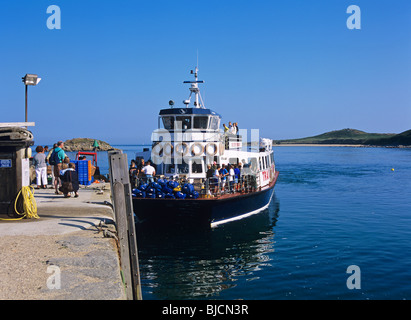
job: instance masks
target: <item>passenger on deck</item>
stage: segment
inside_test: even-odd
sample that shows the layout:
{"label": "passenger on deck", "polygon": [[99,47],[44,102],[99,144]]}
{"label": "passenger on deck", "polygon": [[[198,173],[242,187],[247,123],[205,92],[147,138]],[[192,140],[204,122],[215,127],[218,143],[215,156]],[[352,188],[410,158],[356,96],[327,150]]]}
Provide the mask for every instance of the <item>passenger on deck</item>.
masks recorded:
{"label": "passenger on deck", "polygon": [[151,165],[150,161],[147,161],[147,165],[142,168],[142,170],[144,173],[148,183],[154,182],[155,170],[155,168],[151,166]]}
{"label": "passenger on deck", "polygon": [[214,192],[212,193],[217,194],[218,190],[218,183],[220,174],[219,171],[220,168],[218,164],[216,164],[215,167],[213,175],[214,191]]}
{"label": "passenger on deck", "polygon": [[142,179],[144,176],[144,174],[142,170],[144,166],[145,168],[145,163],[144,159],[140,159],[140,163],[137,166],[137,174],[139,179]]}
{"label": "passenger on deck", "polygon": [[226,178],[228,175],[229,174],[226,168],[225,169],[225,164],[222,164],[222,166],[220,170],[219,171],[220,176],[221,180],[221,191],[224,192],[225,182],[226,182]]}
{"label": "passenger on deck", "polygon": [[208,164],[207,166],[206,179],[206,187],[209,191],[210,190],[214,189],[214,185],[213,181],[214,171],[211,165],[212,164]]}
{"label": "passenger on deck", "polygon": [[239,165],[235,165],[234,172],[235,175],[234,180],[234,187],[237,192],[240,191],[241,187],[241,178],[240,180],[241,172],[241,163],[237,164]]}
{"label": "passenger on deck", "polygon": [[234,180],[235,174],[233,165],[230,164],[228,167],[229,167],[228,182],[229,180],[229,190],[230,192],[234,192],[235,191],[234,186]]}
{"label": "passenger on deck", "polygon": [[136,168],[135,160],[131,160],[131,165],[130,163],[129,172],[130,182],[134,188],[135,185],[136,187],[137,171],[137,166]]}
{"label": "passenger on deck", "polygon": [[234,135],[237,133],[235,123],[229,127],[229,133],[233,134]]}

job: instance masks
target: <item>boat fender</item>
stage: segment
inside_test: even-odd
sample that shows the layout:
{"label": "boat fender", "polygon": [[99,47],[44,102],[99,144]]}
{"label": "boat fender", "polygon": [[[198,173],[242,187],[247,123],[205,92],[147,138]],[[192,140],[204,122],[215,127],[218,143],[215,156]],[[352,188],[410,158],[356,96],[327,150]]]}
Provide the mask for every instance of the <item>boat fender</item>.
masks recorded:
{"label": "boat fender", "polygon": [[[197,156],[201,155],[204,151],[204,146],[200,143],[193,143],[193,145],[191,147],[191,152],[193,156]],[[201,149],[199,149],[200,151],[199,152],[195,152],[195,148],[198,146]]]}
{"label": "boat fender", "polygon": [[[217,144],[213,143],[208,143],[205,147],[205,151],[207,154],[207,155],[211,156],[215,156],[217,154],[218,150]],[[211,152],[210,150],[211,147]],[[213,150],[215,151],[212,151]]]}

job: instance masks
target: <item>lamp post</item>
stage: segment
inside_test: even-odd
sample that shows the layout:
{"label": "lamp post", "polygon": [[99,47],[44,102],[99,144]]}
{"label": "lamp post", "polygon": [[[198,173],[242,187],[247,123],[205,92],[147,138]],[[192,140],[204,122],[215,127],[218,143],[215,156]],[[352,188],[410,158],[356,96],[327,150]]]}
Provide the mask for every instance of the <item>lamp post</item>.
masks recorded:
{"label": "lamp post", "polygon": [[25,122],[28,122],[28,106],[27,108],[28,102],[28,85],[30,85],[34,86],[38,84],[41,80],[42,79],[35,74],[26,74],[23,78],[22,76],[22,81],[25,85]]}

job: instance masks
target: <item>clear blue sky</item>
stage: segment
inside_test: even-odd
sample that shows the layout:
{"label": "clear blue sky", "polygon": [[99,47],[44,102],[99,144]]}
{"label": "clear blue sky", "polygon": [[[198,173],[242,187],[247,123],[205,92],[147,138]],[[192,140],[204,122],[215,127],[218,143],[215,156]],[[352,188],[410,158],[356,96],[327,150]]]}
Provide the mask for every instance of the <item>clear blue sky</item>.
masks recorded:
{"label": "clear blue sky", "polygon": [[[179,105],[189,96],[188,87],[181,82],[190,79],[189,71],[195,67],[198,49],[200,78],[205,81],[202,91],[206,106],[220,113],[225,121],[237,121],[242,129],[259,129],[262,136],[278,139],[303,137],[344,128],[353,128],[371,132],[400,132],[411,129],[411,1],[354,0],[222,1],[171,1],[5,0],[0,11],[1,41],[0,122],[24,121],[24,87],[20,78],[27,73],[35,73],[43,78],[38,86],[29,88],[29,120],[37,123],[32,129],[36,142],[43,144],[78,137],[98,138],[113,144],[149,142],[151,131],[156,128],[158,111],[172,99]],[[361,8],[361,30],[348,30],[346,8],[353,3]],[[48,5],[58,5],[61,10],[61,30],[48,30],[46,23],[49,16],[46,12]]]}

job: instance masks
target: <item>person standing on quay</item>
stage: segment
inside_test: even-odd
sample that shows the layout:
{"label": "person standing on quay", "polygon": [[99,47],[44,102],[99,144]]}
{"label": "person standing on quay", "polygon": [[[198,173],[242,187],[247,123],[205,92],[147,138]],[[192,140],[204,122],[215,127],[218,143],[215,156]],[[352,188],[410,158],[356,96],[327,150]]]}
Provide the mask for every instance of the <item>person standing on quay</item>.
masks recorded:
{"label": "person standing on quay", "polygon": [[36,149],[37,154],[33,157],[33,164],[35,168],[36,177],[37,185],[37,189],[43,188],[46,189],[47,187],[47,169],[46,156],[44,153],[44,148],[41,146],[37,146]]}
{"label": "person standing on quay", "polygon": [[50,149],[46,158],[46,162],[51,166],[51,174],[52,178],[51,183],[51,189],[54,188],[55,182],[54,170],[54,166],[51,162],[50,164],[50,158],[54,151],[57,147],[57,143],[54,143],[52,149]]}
{"label": "person standing on quay", "polygon": [[62,170],[62,164],[66,156],[65,152],[62,148],[64,147],[64,143],[63,141],[59,141],[58,143],[57,141],[57,147],[56,147],[51,155],[50,160],[52,160],[54,164],[54,173],[55,179],[54,183],[55,191],[56,194],[59,194],[58,187],[60,183],[60,177],[59,179],[60,173],[61,168]]}

